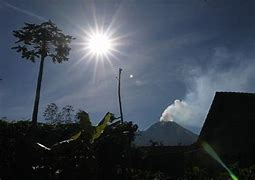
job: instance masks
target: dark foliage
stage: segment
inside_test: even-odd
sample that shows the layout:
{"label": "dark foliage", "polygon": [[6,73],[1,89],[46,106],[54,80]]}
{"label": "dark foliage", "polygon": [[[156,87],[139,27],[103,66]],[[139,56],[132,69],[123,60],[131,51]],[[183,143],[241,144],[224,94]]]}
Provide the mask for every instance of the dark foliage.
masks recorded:
{"label": "dark foliage", "polygon": [[[0,165],[1,179],[18,179],[22,178],[23,179],[36,176],[35,170],[40,167],[40,162],[46,161],[46,155],[41,155],[39,151],[35,148],[34,143],[37,139],[44,143],[48,145],[52,145],[56,142],[67,138],[73,133],[79,130],[79,124],[70,124],[53,126],[39,123],[37,129],[32,130],[32,123],[25,121],[19,121],[16,123],[9,123],[5,121],[0,121]],[[32,132],[35,136],[29,136]]]}
{"label": "dark foliage", "polygon": [[64,35],[61,31],[55,24],[50,21],[48,21],[38,25],[36,24],[25,23],[25,26],[21,30],[13,31],[13,35],[18,39],[15,43],[19,44],[13,48],[18,52],[22,54],[22,58],[25,58],[35,63],[35,58],[50,56],[55,64],[56,62],[60,63],[63,61],[67,61],[70,49],[69,45],[73,37],[68,35]]}
{"label": "dark foliage", "polygon": [[[20,121],[13,123],[0,120],[0,176],[1,180],[31,179],[54,180],[63,180],[98,179],[96,180],[109,179],[153,180],[180,179],[178,180],[196,179],[201,180],[212,179],[221,180],[230,178],[228,173],[222,170],[217,172],[210,171],[204,166],[195,166],[196,162],[187,162],[188,157],[185,157],[185,165],[184,172],[178,176],[174,175],[179,162],[181,153],[171,152],[167,149],[171,147],[157,146],[147,147],[146,149],[133,147],[132,144],[137,127],[131,122],[125,122],[122,124],[118,121],[114,122],[106,127],[101,135],[93,141],[92,140],[98,126],[92,126],[87,113],[81,110],[79,116],[82,120],[80,124],[60,124],[54,125],[39,123],[36,129],[32,128],[31,122],[25,121]],[[234,163],[231,168],[240,179],[254,179],[255,175],[255,170],[254,166],[249,168],[241,169]],[[80,135],[72,141],[63,141],[78,133]],[[37,141],[51,149],[48,150],[37,145]],[[174,148],[181,150],[178,145]],[[200,161],[209,161],[204,158]],[[34,136],[29,135],[33,132]],[[165,167],[169,170],[164,171]],[[165,166],[171,166],[170,169]],[[102,120],[98,125],[102,124]]]}
{"label": "dark foliage", "polygon": [[51,103],[47,105],[43,114],[44,117],[46,121],[50,123],[51,124],[55,124],[60,123],[59,118],[58,106],[54,103]]}
{"label": "dark foliage", "polygon": [[[16,123],[9,123],[4,121],[0,121],[0,177],[2,180],[21,179],[61,179],[107,179],[110,177],[125,177],[130,164],[126,163],[130,158],[129,154],[131,146],[131,142],[134,138],[134,133],[138,127],[130,122],[121,124],[117,122],[107,127],[101,136],[92,143],[91,138],[94,131],[93,126],[89,123],[82,127],[78,124],[63,124],[53,125],[38,123],[37,129],[31,128],[31,123],[26,121],[20,121]],[[79,138],[75,141],[71,141],[68,143],[63,143],[50,151],[39,147],[36,143],[37,142],[51,147],[58,142],[69,138],[80,131],[82,132]],[[31,129],[34,136],[30,137]]]}
{"label": "dark foliage", "polygon": [[58,107],[55,103],[51,103],[46,106],[46,107],[43,115],[46,121],[50,123],[50,124],[67,123],[72,123],[76,121],[74,113],[74,109],[71,105],[67,105],[62,108],[60,112]]}

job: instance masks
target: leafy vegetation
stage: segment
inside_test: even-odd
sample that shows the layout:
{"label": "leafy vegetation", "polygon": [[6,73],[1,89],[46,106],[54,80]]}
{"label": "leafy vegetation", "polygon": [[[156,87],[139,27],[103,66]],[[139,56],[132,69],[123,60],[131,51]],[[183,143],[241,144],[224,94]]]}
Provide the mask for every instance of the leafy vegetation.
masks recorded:
{"label": "leafy vegetation", "polygon": [[68,123],[72,123],[76,121],[74,113],[74,109],[71,105],[67,105],[63,107],[61,111],[60,112],[58,107],[55,103],[51,103],[47,105],[43,115],[47,123],[48,121],[51,124]]}
{"label": "leafy vegetation", "polygon": [[[121,123],[115,119],[112,113],[107,113],[101,122],[96,126],[92,126],[88,114],[82,110],[78,115],[80,122],[79,124],[50,124],[38,123],[37,129],[31,128],[32,124],[27,121],[19,121],[15,123],[0,121],[0,146],[5,148],[0,149],[0,178],[4,180],[7,179],[24,179],[26,178],[41,179],[101,179],[105,177],[125,176],[124,175],[128,166],[125,159],[129,159],[129,151],[137,126],[130,122]],[[33,131],[34,136],[30,136],[31,131]],[[122,173],[117,173],[116,169],[118,169]]]}

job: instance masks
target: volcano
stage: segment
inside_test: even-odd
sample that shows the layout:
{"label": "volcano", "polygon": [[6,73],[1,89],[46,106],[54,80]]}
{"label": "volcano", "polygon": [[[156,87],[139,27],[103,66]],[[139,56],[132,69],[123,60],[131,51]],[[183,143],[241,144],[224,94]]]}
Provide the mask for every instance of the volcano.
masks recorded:
{"label": "volcano", "polygon": [[192,132],[185,128],[174,122],[159,121],[148,128],[147,130],[143,131],[139,131],[137,135],[136,134],[135,144],[138,146],[148,146],[152,145],[152,141],[153,142],[166,146],[172,146],[189,145],[196,142],[198,136]]}

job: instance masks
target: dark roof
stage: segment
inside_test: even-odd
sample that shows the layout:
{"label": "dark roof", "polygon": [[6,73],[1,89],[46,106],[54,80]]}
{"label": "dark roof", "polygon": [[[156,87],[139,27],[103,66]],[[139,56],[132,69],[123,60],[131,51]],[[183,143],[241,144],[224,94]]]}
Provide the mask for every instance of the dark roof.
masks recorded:
{"label": "dark roof", "polygon": [[200,134],[198,142],[205,141],[211,145],[219,152],[225,154],[234,153],[251,152],[255,150],[255,93],[227,92],[216,92],[215,96],[208,114]]}

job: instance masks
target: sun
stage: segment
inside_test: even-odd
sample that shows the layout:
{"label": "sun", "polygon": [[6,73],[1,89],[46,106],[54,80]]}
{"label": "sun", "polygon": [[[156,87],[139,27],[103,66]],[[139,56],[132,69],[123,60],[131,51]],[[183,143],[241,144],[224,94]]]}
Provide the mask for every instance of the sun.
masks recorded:
{"label": "sun", "polygon": [[95,55],[106,55],[110,53],[110,52],[113,48],[113,43],[111,39],[105,34],[98,32],[91,35],[88,40],[88,49],[90,52],[91,53]]}
{"label": "sun", "polygon": [[[100,74],[99,71],[102,72],[102,70],[107,68],[114,69],[116,65],[116,62],[119,63],[120,58],[126,55],[122,50],[126,43],[126,39],[128,35],[122,34],[119,30],[119,26],[114,26],[112,23],[108,25],[98,24],[96,20],[94,25],[92,26],[88,24],[86,27],[78,27],[81,31],[77,35],[79,36],[78,41],[74,43],[75,49],[81,56],[76,62],[74,66],[78,66],[82,64],[86,64],[85,69],[89,68],[93,66],[94,68],[94,74]],[[92,78],[95,79],[97,78]]]}
{"label": "sun", "polygon": [[117,38],[114,38],[111,33],[102,30],[96,29],[97,30],[92,30],[88,33],[89,32],[86,32],[86,36],[84,38],[84,43],[86,54],[86,55],[90,57],[90,59],[109,59],[110,56],[113,56],[113,53],[117,51],[116,48],[117,42]]}

